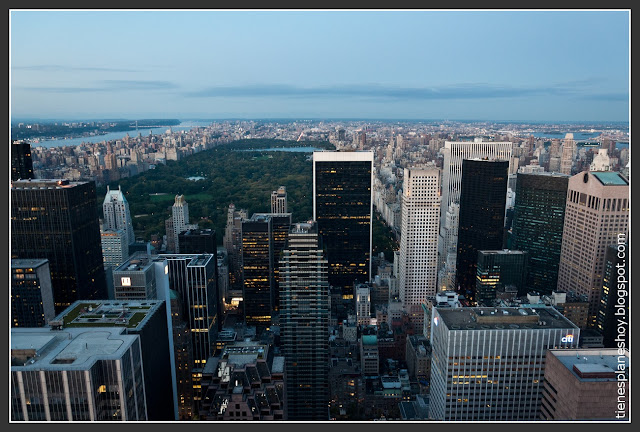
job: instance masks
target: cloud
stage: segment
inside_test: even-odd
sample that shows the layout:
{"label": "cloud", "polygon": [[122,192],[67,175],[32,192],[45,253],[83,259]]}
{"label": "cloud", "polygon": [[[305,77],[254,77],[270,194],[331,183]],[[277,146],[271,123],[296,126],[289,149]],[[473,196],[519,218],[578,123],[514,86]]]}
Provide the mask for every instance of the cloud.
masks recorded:
{"label": "cloud", "polygon": [[30,65],[28,66],[12,66],[12,69],[17,70],[26,70],[48,72],[53,72],[57,71],[62,72],[76,72],[80,71],[107,72],[140,72],[140,70],[105,67],[79,67],[63,65]]}
{"label": "cloud", "polygon": [[[199,91],[192,91],[187,93],[187,97],[202,98],[225,97],[235,98],[258,97],[285,97],[292,98],[315,97],[350,97],[369,98],[389,100],[444,100],[463,99],[468,100],[498,98],[515,98],[525,96],[584,96],[589,95],[589,87],[599,81],[596,79],[585,80],[547,86],[506,86],[484,83],[465,83],[453,85],[430,87],[407,87],[367,84],[303,87],[281,84],[259,84],[240,86],[218,86],[205,88]],[[619,101],[620,95],[608,95]]]}
{"label": "cloud", "polygon": [[169,81],[137,80],[105,80],[93,86],[85,87],[20,87],[20,89],[40,92],[57,93],[76,93],[99,92],[128,91],[168,90],[177,89],[177,85]]}

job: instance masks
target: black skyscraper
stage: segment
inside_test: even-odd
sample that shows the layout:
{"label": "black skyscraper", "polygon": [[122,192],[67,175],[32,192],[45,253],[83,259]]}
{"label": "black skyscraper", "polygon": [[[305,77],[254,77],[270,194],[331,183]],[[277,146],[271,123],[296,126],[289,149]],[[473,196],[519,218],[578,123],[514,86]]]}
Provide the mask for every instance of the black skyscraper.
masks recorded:
{"label": "black skyscraper", "polygon": [[342,289],[342,299],[348,302],[350,310],[354,311],[353,296],[353,285],[355,281],[368,282],[370,278],[372,222],[372,184],[373,152],[314,152],[314,218],[317,222],[319,231],[329,264],[329,285]]}
{"label": "black skyscraper", "polygon": [[20,180],[12,182],[11,191],[11,254],[12,258],[46,258],[49,262],[55,309],[57,314],[78,299],[107,299],[107,290],[102,253],[95,182],[71,182],[67,180]]}
{"label": "black skyscraper", "polygon": [[251,219],[242,222],[242,233],[243,293],[244,316],[247,324],[263,328],[268,327],[271,323],[271,317],[273,308],[272,301],[273,277],[273,256],[272,221],[270,216],[263,214],[254,214]]}
{"label": "black skyscraper", "polygon": [[21,179],[33,179],[34,177],[31,151],[31,147],[29,143],[18,141],[13,141],[11,151],[12,164],[11,162],[12,170],[12,179],[13,181]]}
{"label": "black skyscraper", "polygon": [[458,245],[456,278],[460,293],[464,295],[471,301],[475,303],[476,278],[478,250],[497,250],[503,248],[503,234],[509,161],[471,160],[463,160],[462,167]]}
{"label": "black skyscraper", "polygon": [[217,248],[216,241],[216,234],[215,230],[209,229],[190,229],[181,232],[178,236],[179,237],[180,253],[185,254],[202,254],[204,253],[216,255]]}
{"label": "black skyscraper", "polygon": [[513,223],[512,227],[511,248],[529,252],[529,269],[527,281],[527,288],[548,296],[556,288],[557,284],[567,192],[569,176],[564,174],[556,173],[545,173],[525,174],[519,173],[517,176]]}
{"label": "black skyscraper", "polygon": [[[605,267],[599,307],[596,319],[596,328],[603,336],[603,343],[605,348],[618,348],[616,340],[619,335],[619,329],[618,325],[622,322],[629,323],[629,303],[628,296],[630,285],[628,281],[629,267],[627,251],[628,249],[628,244],[622,244],[609,246],[605,256]],[[624,335],[621,339],[625,338],[629,331],[629,326],[621,326],[625,331]]]}

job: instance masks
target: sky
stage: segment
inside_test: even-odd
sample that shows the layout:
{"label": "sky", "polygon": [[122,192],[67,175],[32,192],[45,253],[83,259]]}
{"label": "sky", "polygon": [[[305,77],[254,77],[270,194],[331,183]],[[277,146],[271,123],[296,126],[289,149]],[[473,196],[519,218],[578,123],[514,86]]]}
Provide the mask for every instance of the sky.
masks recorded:
{"label": "sky", "polygon": [[145,118],[207,119],[224,118],[333,118],[514,121],[629,121],[630,51],[629,10],[516,10],[426,10],[404,11],[385,10],[247,11],[196,10],[26,10],[10,10],[10,118],[70,119]]}

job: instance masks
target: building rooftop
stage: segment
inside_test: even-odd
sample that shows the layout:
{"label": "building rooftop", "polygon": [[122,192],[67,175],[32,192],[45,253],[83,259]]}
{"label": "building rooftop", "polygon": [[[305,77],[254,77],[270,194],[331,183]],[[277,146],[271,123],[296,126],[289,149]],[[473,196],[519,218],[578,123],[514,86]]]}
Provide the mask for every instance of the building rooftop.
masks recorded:
{"label": "building rooftop", "polygon": [[628,181],[618,172],[606,171],[600,172],[591,172],[591,174],[599,180],[602,184],[606,186],[613,185],[629,185]]}
{"label": "building rooftop", "polygon": [[47,263],[48,263],[48,259],[11,259],[11,268],[36,268]]}
{"label": "building rooftop", "polygon": [[85,181],[71,181],[67,179],[22,179],[18,180],[12,181],[11,185],[12,189],[56,189],[71,188],[80,185],[89,183]]}
{"label": "building rooftop", "polygon": [[131,257],[115,269],[114,272],[128,272],[145,271],[153,265],[153,261],[150,256],[143,253],[137,253]]}
{"label": "building rooftop", "polygon": [[554,328],[579,330],[577,326],[570,321],[554,308],[541,305],[538,307],[532,308],[518,307],[499,307],[495,308],[487,307],[478,307],[444,308],[435,307],[443,322],[449,330],[488,330]]}
{"label": "building rooftop", "polygon": [[594,349],[562,350],[550,350],[550,353],[558,359],[574,376],[577,379],[584,382],[607,381],[617,381],[617,374],[623,372],[618,370],[620,365],[624,364],[624,373],[628,376],[628,372],[630,364],[629,352],[626,349],[624,356],[619,356],[618,349],[606,349],[592,348]]}
{"label": "building rooftop", "polygon": [[157,300],[130,300],[126,301],[110,300],[96,300],[92,301],[84,300],[77,300],[50,322],[50,325],[54,326],[60,323],[64,329],[71,328],[80,327],[84,328],[89,327],[125,327],[131,329],[142,328],[146,322],[148,317],[152,315],[160,306],[164,302]]}
{"label": "building rooftop", "polygon": [[525,251],[515,250],[505,249],[501,249],[503,250],[481,250],[477,251],[480,252],[486,255],[522,255],[526,253]]}
{"label": "building rooftop", "polygon": [[123,329],[110,327],[97,329],[85,329],[73,328],[61,330],[56,330],[44,328],[11,328],[11,357],[13,370],[87,370],[98,360],[120,358],[127,349],[138,339],[138,335],[130,335],[122,334]]}

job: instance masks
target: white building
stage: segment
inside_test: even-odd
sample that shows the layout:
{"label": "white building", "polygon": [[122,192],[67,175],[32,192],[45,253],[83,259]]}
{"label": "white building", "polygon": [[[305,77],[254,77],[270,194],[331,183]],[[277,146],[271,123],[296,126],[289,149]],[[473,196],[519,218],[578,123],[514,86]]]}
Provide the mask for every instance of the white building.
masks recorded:
{"label": "white building", "polygon": [[285,186],[280,186],[277,191],[273,191],[271,195],[271,213],[276,213],[278,214],[287,213],[287,194]]}
{"label": "white building", "polygon": [[175,252],[179,253],[180,251],[179,247],[178,234],[186,229],[187,224],[189,224],[189,214],[188,205],[185,200],[183,195],[175,195],[175,201],[172,207],[173,230],[175,242]]}
{"label": "white building", "polygon": [[459,222],[459,213],[460,205],[457,203],[451,203],[446,213],[446,217],[444,225],[440,228],[440,242],[441,246],[440,255],[440,269],[438,275],[438,290],[441,291],[450,289],[455,290],[456,259],[457,255],[458,226]]}
{"label": "white building", "polygon": [[119,266],[129,258],[129,251],[127,235],[126,231],[119,229],[105,229],[101,231],[101,241],[104,266],[106,267],[110,266],[114,268]]}
{"label": "white building", "polygon": [[594,158],[590,166],[590,171],[611,171],[611,166],[610,159],[608,155],[608,149],[599,149],[597,154]]}
{"label": "white building", "polygon": [[572,174],[573,161],[575,157],[577,148],[572,133],[567,133],[563,141],[562,148],[562,154],[560,162],[560,172],[570,175]]}
{"label": "white building", "polygon": [[356,286],[356,307],[357,321],[358,325],[369,325],[371,320],[371,291],[369,286],[365,284],[360,284]]}
{"label": "white building", "polygon": [[418,307],[430,296],[435,295],[437,274],[438,232],[440,209],[440,170],[432,167],[426,168],[405,168],[402,201],[402,214],[399,265],[399,295],[404,308],[407,312],[413,305]]}
{"label": "white building", "polygon": [[109,189],[107,185],[107,192],[103,202],[104,224],[104,228],[113,230],[122,229],[126,234],[127,244],[135,243],[135,237],[128,203],[121,190],[120,185],[117,191]]}

